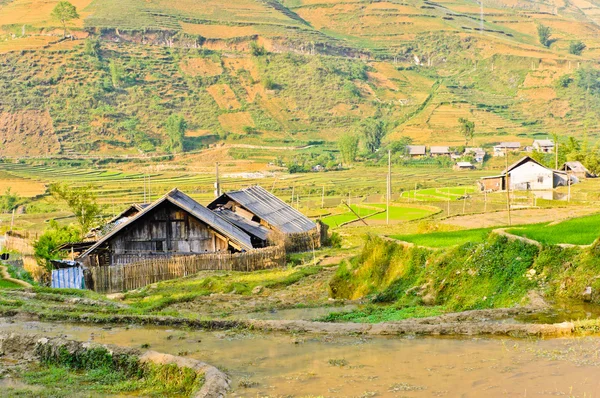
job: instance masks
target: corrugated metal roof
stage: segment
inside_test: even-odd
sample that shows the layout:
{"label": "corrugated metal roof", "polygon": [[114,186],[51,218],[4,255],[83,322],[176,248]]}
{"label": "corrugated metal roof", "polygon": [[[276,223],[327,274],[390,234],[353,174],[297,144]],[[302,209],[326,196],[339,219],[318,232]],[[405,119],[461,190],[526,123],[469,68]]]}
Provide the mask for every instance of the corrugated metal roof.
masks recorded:
{"label": "corrugated metal roof", "polygon": [[262,240],[267,241],[270,230],[256,222],[247,219],[237,214],[230,210],[222,208],[217,208],[215,212],[249,234],[257,237]]}
{"label": "corrugated metal roof", "polygon": [[249,250],[253,249],[250,236],[227,220],[201,205],[185,194],[177,189],[176,188],[146,207],[140,212],[127,220],[97,242],[80,257],[84,257],[88,255],[101,245],[119,233],[125,228],[138,220],[158,206],[166,201],[170,202],[184,210],[199,220],[205,223],[244,249]]}
{"label": "corrugated metal roof", "polygon": [[[242,190],[227,192],[224,195],[237,203],[244,208],[265,221],[275,228],[284,233],[291,233],[306,232],[316,228],[316,224],[301,213],[266,190],[259,186],[253,186]],[[208,207],[215,210],[219,198],[211,203]]]}
{"label": "corrugated metal roof", "polygon": [[539,165],[540,166],[549,170],[552,170],[545,166],[528,156],[526,156],[509,166],[507,170],[503,171],[502,175],[507,173],[505,172],[509,172],[522,165],[529,162],[532,162]]}

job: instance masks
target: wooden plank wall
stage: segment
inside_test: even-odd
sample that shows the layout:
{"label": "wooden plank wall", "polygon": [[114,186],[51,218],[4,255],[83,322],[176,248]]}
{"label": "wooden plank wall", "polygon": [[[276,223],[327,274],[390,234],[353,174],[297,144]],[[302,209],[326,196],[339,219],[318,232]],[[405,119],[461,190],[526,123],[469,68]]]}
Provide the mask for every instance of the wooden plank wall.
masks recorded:
{"label": "wooden plank wall", "polygon": [[166,280],[175,279],[195,274],[204,270],[251,271],[281,267],[285,265],[286,259],[285,247],[280,246],[274,246],[241,253],[217,253],[148,259],[126,265],[100,266],[91,267],[86,270],[86,286],[99,293],[116,293],[136,289],[154,283]]}

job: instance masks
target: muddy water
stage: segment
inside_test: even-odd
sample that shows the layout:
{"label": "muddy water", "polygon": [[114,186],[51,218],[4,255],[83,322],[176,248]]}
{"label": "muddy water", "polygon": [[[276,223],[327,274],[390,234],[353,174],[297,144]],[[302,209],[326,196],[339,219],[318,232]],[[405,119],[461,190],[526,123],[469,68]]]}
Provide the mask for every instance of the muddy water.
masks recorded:
{"label": "muddy water", "polygon": [[14,322],[0,319],[0,331],[25,331],[55,335],[65,335],[70,338],[137,347],[148,343],[153,350],[197,358],[213,364],[232,375],[234,388],[230,396],[241,397],[301,397],[310,396],[343,397],[551,397],[557,396],[580,397],[600,397],[600,338],[595,337],[541,340],[462,338],[375,338],[274,334],[226,331],[194,331],[140,326],[105,328],[66,324],[50,324],[35,322]]}
{"label": "muddy water", "polygon": [[229,319],[246,319],[269,320],[313,320],[318,319],[335,312],[348,312],[359,307],[356,305],[345,305],[347,306],[325,307],[317,307],[297,308],[248,313],[242,314],[236,314],[229,317]]}

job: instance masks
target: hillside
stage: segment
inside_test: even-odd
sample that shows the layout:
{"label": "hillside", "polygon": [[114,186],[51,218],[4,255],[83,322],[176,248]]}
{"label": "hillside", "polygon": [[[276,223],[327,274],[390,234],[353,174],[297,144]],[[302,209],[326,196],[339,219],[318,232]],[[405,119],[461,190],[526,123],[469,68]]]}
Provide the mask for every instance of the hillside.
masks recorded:
{"label": "hillside", "polygon": [[[62,40],[62,26],[50,16],[55,0],[0,0],[0,138],[0,156],[161,153],[166,140],[164,122],[170,114],[181,113],[189,124],[184,148],[195,151],[219,140],[262,145],[326,144],[374,114],[390,123],[389,141],[408,135],[416,142],[458,145],[465,141],[458,131],[458,118],[465,117],[476,122],[476,143],[483,145],[506,140],[525,140],[554,132],[597,140],[600,93],[595,59],[600,55],[600,5],[585,1],[486,1],[481,15],[480,3],[466,0],[445,1],[233,0],[229,2],[178,0],[72,0],[81,17],[67,24],[72,39]],[[536,32],[539,23],[552,28],[550,48],[540,45]],[[573,40],[582,40],[587,47],[580,56],[569,54],[569,46]]]}

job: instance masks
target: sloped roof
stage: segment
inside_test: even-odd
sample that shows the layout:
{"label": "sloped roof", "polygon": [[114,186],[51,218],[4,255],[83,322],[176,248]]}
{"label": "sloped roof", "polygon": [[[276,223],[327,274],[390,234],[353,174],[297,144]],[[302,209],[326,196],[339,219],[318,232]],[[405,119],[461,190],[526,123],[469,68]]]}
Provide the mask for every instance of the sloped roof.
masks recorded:
{"label": "sloped roof", "polygon": [[247,219],[228,209],[223,208],[219,208],[214,210],[218,214],[249,234],[257,237],[262,240],[267,240],[270,230],[256,222]]}
{"label": "sloped roof", "polygon": [[503,171],[502,173],[503,175],[513,170],[526,163],[531,162],[532,162],[546,169],[550,170],[552,170],[528,156],[525,156],[519,160],[508,167],[508,169]]}
{"label": "sloped roof", "polygon": [[293,233],[306,232],[316,228],[316,224],[301,213],[260,186],[253,186],[248,188],[236,191],[231,191],[224,194],[208,205],[209,208],[214,210],[223,202],[223,198],[228,198],[234,201],[244,208],[265,221],[283,233]]}
{"label": "sloped roof", "polygon": [[239,246],[243,249],[249,250],[253,249],[250,237],[248,234],[215,213],[200,204],[176,188],[146,207],[140,212],[123,223],[118,226],[81,255],[83,257],[88,255],[101,245],[144,216],[161,204],[168,201],[184,210],[197,219],[205,223],[221,234],[227,237],[235,244]]}
{"label": "sloped roof", "polygon": [[134,203],[128,207],[120,213],[112,218],[113,219],[109,220],[107,224],[113,223],[121,218],[125,217],[126,215],[130,213],[135,212],[136,214],[140,212],[150,205],[149,203],[137,204],[139,203]]}
{"label": "sloped roof", "polygon": [[458,162],[455,164],[459,167],[475,167],[469,162]]}
{"label": "sloped roof", "polygon": [[485,151],[483,148],[465,148],[465,154],[471,153],[480,154],[484,154],[484,156],[486,152]]}
{"label": "sloped roof", "polygon": [[591,173],[589,171],[581,162],[577,161],[569,161],[571,162],[566,162],[561,166],[561,170],[570,170],[574,172],[589,173]]}
{"label": "sloped roof", "polygon": [[426,149],[425,145],[409,145],[407,146],[409,154],[410,155],[425,155],[426,151]]}
{"label": "sloped roof", "polygon": [[447,146],[431,146],[430,149],[430,153],[433,154],[446,154],[450,153],[449,147]]}
{"label": "sloped roof", "polygon": [[496,147],[496,148],[500,147],[501,148],[519,148],[521,147],[521,143],[519,142],[502,142],[494,147]]}
{"label": "sloped roof", "polygon": [[554,147],[554,143],[552,140],[546,139],[543,139],[539,140],[534,140],[533,145],[537,144],[538,146],[543,147]]}

